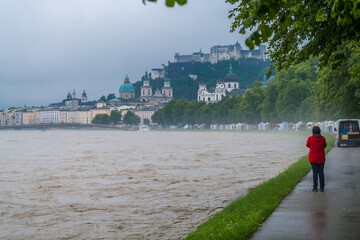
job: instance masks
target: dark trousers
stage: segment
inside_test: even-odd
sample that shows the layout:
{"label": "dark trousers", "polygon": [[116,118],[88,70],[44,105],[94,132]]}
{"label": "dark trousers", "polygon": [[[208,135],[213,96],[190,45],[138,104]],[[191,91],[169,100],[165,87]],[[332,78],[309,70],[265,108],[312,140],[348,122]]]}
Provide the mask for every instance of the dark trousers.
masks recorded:
{"label": "dark trousers", "polygon": [[320,185],[320,189],[324,189],[325,184],[324,173],[324,164],[326,163],[311,163],[313,175],[313,189],[317,189],[318,185],[318,177],[319,175]]}

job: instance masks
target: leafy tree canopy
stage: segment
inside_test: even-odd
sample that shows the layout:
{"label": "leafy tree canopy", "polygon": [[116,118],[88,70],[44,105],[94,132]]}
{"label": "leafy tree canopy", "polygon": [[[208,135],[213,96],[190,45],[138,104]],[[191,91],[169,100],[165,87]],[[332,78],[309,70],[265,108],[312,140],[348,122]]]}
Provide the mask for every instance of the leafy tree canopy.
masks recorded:
{"label": "leafy tree canopy", "polygon": [[110,93],[109,95],[108,93],[107,100],[108,101],[109,101],[117,97],[115,95],[114,93]]}
{"label": "leafy tree canopy", "polygon": [[[165,0],[165,2],[166,6],[171,7],[173,7],[175,4],[176,3],[180,5],[183,5],[187,3],[187,0]],[[147,2],[155,2],[158,0],[143,0],[144,5]]]}
{"label": "leafy tree canopy", "polygon": [[319,77],[315,87],[315,94],[318,101],[319,105],[323,111],[319,112],[323,115],[330,115],[336,118],[360,118],[360,43],[356,41],[345,42],[337,48],[337,50],[333,52],[330,58],[331,63],[319,70]]}
{"label": "leafy tree canopy", "polygon": [[132,125],[138,125],[140,123],[141,119],[131,111],[128,111],[124,116],[123,120],[125,124]]}
{"label": "leafy tree canopy", "polygon": [[331,53],[345,40],[352,40],[360,38],[360,5],[358,0],[318,0],[300,1],[292,0],[288,1],[282,0],[225,0],[229,3],[236,5],[229,13],[229,17],[234,20],[231,27],[231,31],[238,30],[240,34],[245,34],[249,30],[254,32],[246,39],[246,45],[251,49],[262,43],[269,42],[269,51],[271,59],[276,63],[277,71],[288,67],[292,64],[302,62],[308,59],[312,56],[320,56],[320,63],[326,65],[329,60]]}
{"label": "leafy tree canopy", "polygon": [[99,100],[100,101],[106,102],[106,97],[104,95],[102,96],[101,97]]}
{"label": "leafy tree canopy", "polygon": [[119,124],[121,120],[122,116],[121,112],[120,112],[116,109],[114,110],[112,110],[110,116],[109,121],[110,119],[110,123],[115,124]]}
{"label": "leafy tree canopy", "polygon": [[97,114],[92,121],[93,124],[108,124],[110,123],[110,119],[108,115],[106,114]]}
{"label": "leafy tree canopy", "polygon": [[145,125],[150,125],[150,120],[148,118],[144,118],[143,122],[144,122]]}

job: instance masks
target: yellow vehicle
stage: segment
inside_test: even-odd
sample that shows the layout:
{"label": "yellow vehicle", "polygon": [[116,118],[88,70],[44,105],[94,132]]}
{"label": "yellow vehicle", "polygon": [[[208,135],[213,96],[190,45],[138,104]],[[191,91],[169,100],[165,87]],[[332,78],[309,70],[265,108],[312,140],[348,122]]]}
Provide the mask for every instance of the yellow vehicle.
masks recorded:
{"label": "yellow vehicle", "polygon": [[341,119],[337,121],[336,122],[336,128],[334,129],[336,134],[337,141],[337,145],[339,148],[343,144],[349,145],[360,146],[360,120],[358,119]]}

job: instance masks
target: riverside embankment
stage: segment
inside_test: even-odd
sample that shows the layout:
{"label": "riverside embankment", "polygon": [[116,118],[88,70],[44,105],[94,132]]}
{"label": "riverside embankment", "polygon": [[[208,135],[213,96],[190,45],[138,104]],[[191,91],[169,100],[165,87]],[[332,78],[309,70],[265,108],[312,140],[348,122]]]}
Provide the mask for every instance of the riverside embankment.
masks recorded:
{"label": "riverside embankment", "polygon": [[[207,239],[250,239],[253,234],[285,198],[303,178],[309,172],[311,168],[306,155],[293,164],[285,171],[273,178],[259,185],[252,189],[244,196],[234,201],[223,210],[198,227],[185,238],[186,240]],[[294,232],[291,234],[293,229],[297,228],[298,219],[294,220],[291,214],[293,212],[291,207],[287,206],[287,214],[285,214],[287,218],[275,217],[270,222],[274,225],[268,224],[260,233],[255,235],[255,239],[309,239],[302,237],[308,236],[306,231],[299,229],[297,231],[305,234],[299,235]],[[328,145],[325,151],[327,153],[333,148],[335,139],[329,135],[325,135]],[[300,203],[295,200],[291,206],[295,207],[297,204],[305,209],[313,209],[310,201],[305,204],[301,202]],[[308,183],[307,190],[310,192],[312,184]],[[303,225],[307,220],[303,218],[300,220]],[[284,224],[288,224],[288,228],[283,228]],[[322,205],[318,201],[317,206]],[[273,234],[275,230],[279,234]],[[316,239],[324,239],[322,238],[313,238]]]}

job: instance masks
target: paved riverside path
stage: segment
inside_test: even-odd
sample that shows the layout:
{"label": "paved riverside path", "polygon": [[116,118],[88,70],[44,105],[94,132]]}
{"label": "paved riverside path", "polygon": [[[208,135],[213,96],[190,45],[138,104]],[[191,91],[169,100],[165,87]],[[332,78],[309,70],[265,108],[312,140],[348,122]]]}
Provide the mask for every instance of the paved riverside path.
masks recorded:
{"label": "paved riverside path", "polygon": [[356,240],[360,240],[360,148],[352,147],[334,147],[327,155],[324,171],[325,173],[325,192],[312,192],[312,171],[308,174],[284,200],[253,236],[252,240],[267,240],[271,239],[282,240],[323,240]]}

